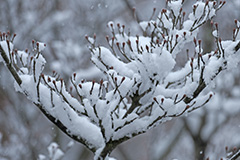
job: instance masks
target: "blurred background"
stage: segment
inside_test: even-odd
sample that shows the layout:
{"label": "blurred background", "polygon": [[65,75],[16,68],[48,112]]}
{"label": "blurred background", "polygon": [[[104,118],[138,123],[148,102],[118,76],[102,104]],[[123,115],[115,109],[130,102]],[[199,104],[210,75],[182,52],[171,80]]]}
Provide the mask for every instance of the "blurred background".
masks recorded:
{"label": "blurred background", "polygon": [[[95,32],[97,36],[97,42],[102,45],[106,44],[105,36],[111,34],[107,27],[107,23],[111,21],[125,25],[130,30],[132,35],[142,35],[142,30],[137,22],[149,20],[152,14],[153,8],[157,8],[157,13],[166,6],[165,0],[67,0],[0,0],[0,32],[9,32],[18,34],[15,40],[15,47],[20,50],[31,49],[31,41],[34,40],[46,43],[47,47],[43,53],[48,62],[44,73],[52,74],[54,70],[67,81],[74,71],[84,79],[90,80],[94,79],[97,80],[103,76],[97,68],[90,63],[90,52],[88,49],[85,35],[93,36]],[[209,104],[187,116],[175,119],[159,126],[142,135],[136,137],[118,146],[113,152],[111,156],[121,160],[168,160],[172,159],[187,160],[202,160],[208,157],[212,160],[219,159],[222,157],[226,157],[226,153],[240,148],[240,69],[239,67],[230,71],[224,72],[215,80],[216,85],[214,86],[215,96]],[[66,147],[71,140],[49,121],[44,116],[39,110],[22,95],[15,92],[12,78],[4,66],[0,63],[0,160],[33,160],[38,159],[39,154],[48,155],[47,147],[53,142],[58,143],[60,148],[65,152],[63,160],[89,160],[93,159],[93,154],[86,149],[83,145],[76,143],[71,147]],[[224,39],[232,39],[232,31],[235,26],[234,19],[240,20],[240,0],[228,0],[226,4],[219,12],[214,21],[219,23],[220,36]],[[212,30],[208,22],[201,30],[200,38],[203,40],[204,52],[208,52],[215,49],[214,40],[211,34]],[[188,13],[194,1],[190,0],[185,0],[184,10]],[[186,54],[178,56],[179,65],[183,65],[186,61]],[[134,15],[131,8],[136,7],[136,14]]]}

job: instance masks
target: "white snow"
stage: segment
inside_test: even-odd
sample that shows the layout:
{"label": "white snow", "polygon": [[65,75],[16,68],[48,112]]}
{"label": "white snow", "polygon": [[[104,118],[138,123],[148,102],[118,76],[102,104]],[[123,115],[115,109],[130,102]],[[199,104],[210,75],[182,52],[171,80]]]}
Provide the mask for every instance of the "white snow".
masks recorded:
{"label": "white snow", "polygon": [[53,160],[59,160],[63,157],[64,153],[63,152],[59,147],[57,143],[53,142],[48,146],[47,150],[48,149],[50,159]]}
{"label": "white snow", "polygon": [[40,53],[42,51],[46,48],[46,44],[42,42],[36,42],[40,45],[39,46],[38,48]]}
{"label": "white snow", "polygon": [[179,15],[181,7],[182,7],[182,0],[178,0],[176,1],[170,1],[168,5],[173,12],[176,17]]}
{"label": "white snow", "polygon": [[[0,44],[2,48],[5,52],[9,60],[10,56],[9,54],[11,54],[13,50],[14,45],[10,42],[9,43],[9,47],[7,41],[3,40],[5,41],[0,41]],[[0,62],[4,61],[3,60],[1,55],[0,58]]]}

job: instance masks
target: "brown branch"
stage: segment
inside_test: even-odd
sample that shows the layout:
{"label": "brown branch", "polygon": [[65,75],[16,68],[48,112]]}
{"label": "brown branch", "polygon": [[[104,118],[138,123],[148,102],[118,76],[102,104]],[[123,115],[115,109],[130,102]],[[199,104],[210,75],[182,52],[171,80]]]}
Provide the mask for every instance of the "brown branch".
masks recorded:
{"label": "brown branch", "polygon": [[[68,128],[62,124],[63,123],[48,113],[40,103],[35,103],[34,101],[34,103],[48,119],[53,123],[67,135],[74,140],[83,144],[90,150],[93,152],[97,151],[96,150],[96,148],[89,148],[90,145],[87,142],[87,141],[78,136],[72,134],[68,132]],[[10,62],[6,54],[1,45],[0,44],[0,49],[1,55],[3,59],[4,60],[7,67],[18,84],[20,87],[22,83],[22,81],[18,74],[11,63]],[[27,93],[23,93],[26,95],[27,95]]]}
{"label": "brown branch", "polygon": [[86,146],[87,148],[93,152],[97,151],[96,150],[96,148],[91,148],[87,147],[90,146],[88,145],[87,141],[80,137],[75,135],[72,135],[72,134],[68,132],[68,128],[60,121],[51,115],[47,113],[47,112],[42,105],[38,103],[34,103],[41,111],[47,118],[61,130],[67,135],[74,140],[81,143]]}

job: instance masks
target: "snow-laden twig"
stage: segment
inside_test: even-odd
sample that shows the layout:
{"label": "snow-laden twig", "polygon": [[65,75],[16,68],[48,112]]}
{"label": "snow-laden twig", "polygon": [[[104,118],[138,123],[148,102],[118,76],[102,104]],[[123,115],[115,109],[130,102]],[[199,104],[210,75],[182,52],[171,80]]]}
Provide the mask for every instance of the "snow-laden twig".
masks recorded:
{"label": "snow-laden twig", "polygon": [[[109,159],[109,155],[114,148],[119,144],[133,137],[143,133],[154,127],[171,119],[193,111],[206,104],[215,95],[210,91],[205,93],[204,91],[218,74],[224,70],[235,66],[240,60],[239,48],[240,42],[236,40],[224,41],[216,36],[217,50],[209,53],[203,53],[201,40],[197,40],[198,28],[209,19],[212,19],[216,12],[224,4],[216,4],[216,2],[205,2],[197,1],[193,7],[193,12],[189,14],[188,20],[185,17],[186,13],[182,11],[182,1],[170,1],[168,9],[163,9],[156,20],[140,23],[144,30],[149,30],[150,36],[131,36],[125,33],[123,26],[117,25],[118,30],[111,21],[108,25],[113,35],[113,38],[106,37],[110,50],[106,47],[96,45],[96,35],[92,38],[85,36],[90,44],[90,50],[92,55],[91,60],[106,76],[105,80],[87,82],[83,80],[79,80],[77,74],[73,73],[71,80],[71,86],[67,87],[63,79],[55,75],[51,76],[43,73],[46,61],[42,54],[43,44],[33,44],[33,53],[29,54],[29,58],[23,58],[24,52],[17,53],[13,53],[13,44],[6,37],[0,42],[2,59],[17,82],[15,86],[16,90],[26,95],[46,116],[49,119],[71,138],[83,144],[88,148],[95,153],[95,160],[105,159]],[[175,71],[176,61],[176,56],[181,53],[186,44],[193,41],[194,52],[184,67]]]}

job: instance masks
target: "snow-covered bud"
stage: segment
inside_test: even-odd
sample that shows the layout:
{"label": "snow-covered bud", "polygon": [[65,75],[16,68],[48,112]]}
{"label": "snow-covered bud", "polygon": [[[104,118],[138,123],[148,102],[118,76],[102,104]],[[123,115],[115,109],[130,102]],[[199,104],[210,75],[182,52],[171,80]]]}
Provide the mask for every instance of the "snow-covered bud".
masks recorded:
{"label": "snow-covered bud", "polygon": [[212,98],[213,95],[211,94],[210,93],[209,98]]}
{"label": "snow-covered bud", "polygon": [[103,83],[103,79],[100,80],[100,85],[104,84]]}
{"label": "snow-covered bud", "polygon": [[136,9],[134,6],[132,9],[133,13],[135,13]]}
{"label": "snow-covered bud", "polygon": [[117,27],[120,28],[120,24],[118,23],[117,22]]}
{"label": "snow-covered bud", "polygon": [[157,98],[155,97],[153,97],[153,100],[158,103],[157,100]]}
{"label": "snow-covered bud", "polygon": [[236,26],[238,27],[238,20],[236,18],[234,21]]}
{"label": "snow-covered bud", "polygon": [[236,30],[236,28],[234,28],[233,31],[233,36],[235,34]]}
{"label": "snow-covered bud", "polygon": [[191,59],[191,62],[195,61],[194,60],[193,56]]}
{"label": "snow-covered bud", "polygon": [[218,31],[218,23],[216,21],[215,26]]}
{"label": "snow-covered bud", "polygon": [[72,93],[73,87],[71,85],[69,89],[70,91],[70,93]]}
{"label": "snow-covered bud", "polygon": [[192,69],[193,67],[193,62],[191,60],[190,65]]}
{"label": "snow-covered bud", "polygon": [[125,42],[123,42],[122,45],[123,49],[125,46]]}
{"label": "snow-covered bud", "polygon": [[211,26],[212,28],[214,23],[212,20],[211,20],[210,24]]}
{"label": "snow-covered bud", "polygon": [[87,41],[89,37],[87,36],[89,35],[85,35],[85,38]]}
{"label": "snow-covered bud", "polygon": [[228,152],[228,146],[225,147],[226,152]]}
{"label": "snow-covered bud", "polygon": [[73,75],[74,81],[76,77],[76,73],[73,73]]}
{"label": "snow-covered bud", "polygon": [[184,38],[186,36],[186,32],[183,32]]}
{"label": "snow-covered bud", "polygon": [[130,47],[131,45],[131,41],[129,39],[127,42]]}
{"label": "snow-covered bud", "polygon": [[115,76],[114,81],[117,82],[117,77],[116,78]]}
{"label": "snow-covered bud", "polygon": [[25,49],[25,52],[28,53],[28,49]]}
{"label": "snow-covered bud", "polygon": [[161,104],[163,104],[164,100],[164,98],[161,98]]}
{"label": "snow-covered bud", "polygon": [[114,69],[112,65],[111,67],[108,68],[110,69]]}
{"label": "snow-covered bud", "polygon": [[199,40],[198,41],[199,46],[201,46],[201,42],[203,41]]}
{"label": "snow-covered bud", "polygon": [[197,46],[197,41],[195,37],[194,38],[193,43],[194,41],[195,46]]}
{"label": "snow-covered bud", "polygon": [[149,47],[150,46],[146,45],[146,49],[149,53]]}
{"label": "snow-covered bud", "polygon": [[208,56],[208,59],[210,59],[212,55],[210,53]]}
{"label": "snow-covered bud", "polygon": [[237,147],[235,147],[237,146],[233,147],[233,151],[236,152],[237,151]]}
{"label": "snow-covered bud", "polygon": [[109,36],[107,36],[105,37],[108,42],[109,42]]}
{"label": "snow-covered bud", "polygon": [[96,39],[96,33],[94,33],[93,38]]}
{"label": "snow-covered bud", "polygon": [[209,3],[209,1],[207,0],[205,3],[205,5],[208,5]]}
{"label": "snow-covered bud", "polygon": [[220,44],[222,40],[220,39],[222,38],[219,38],[219,42]]}
{"label": "snow-covered bud", "polygon": [[82,85],[81,84],[77,85],[80,86],[78,87],[82,89]]}
{"label": "snow-covered bud", "polygon": [[42,72],[41,77],[44,78],[44,74]]}
{"label": "snow-covered bud", "polygon": [[185,109],[186,110],[190,108],[190,106],[188,104]]}
{"label": "snow-covered bud", "polygon": [[13,42],[16,36],[16,34],[15,32],[12,38],[12,42]]}
{"label": "snow-covered bud", "polygon": [[179,35],[177,33],[176,36],[176,41],[178,39]]}
{"label": "snow-covered bud", "polygon": [[119,48],[119,42],[116,42],[117,47]]}
{"label": "snow-covered bud", "polygon": [[167,10],[166,9],[162,9],[161,14],[166,13]]}
{"label": "snow-covered bud", "polygon": [[92,80],[92,84],[94,87],[95,81],[95,80]]}
{"label": "snow-covered bud", "polygon": [[136,44],[138,45],[139,44],[139,40],[136,40]]}
{"label": "snow-covered bud", "polygon": [[54,80],[51,82],[55,85],[56,85],[56,81]]}
{"label": "snow-covered bud", "polygon": [[197,6],[198,5],[193,5],[193,9],[196,10]]}
{"label": "snow-covered bud", "polygon": [[125,77],[122,77],[121,84],[125,79]]}
{"label": "snow-covered bud", "polygon": [[183,12],[183,18],[186,14],[186,12]]}

